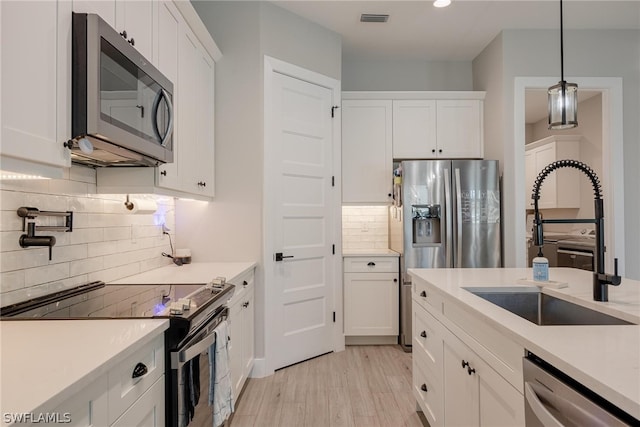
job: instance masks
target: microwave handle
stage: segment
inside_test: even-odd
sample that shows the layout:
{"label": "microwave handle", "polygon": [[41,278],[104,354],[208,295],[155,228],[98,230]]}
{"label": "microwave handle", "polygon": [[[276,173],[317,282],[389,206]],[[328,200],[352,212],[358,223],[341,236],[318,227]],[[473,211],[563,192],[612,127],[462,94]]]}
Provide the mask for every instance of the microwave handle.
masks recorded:
{"label": "microwave handle", "polygon": [[[169,95],[164,88],[159,90],[154,101],[153,112],[152,116],[153,118],[154,130],[158,139],[161,140],[160,144],[165,147],[167,140],[171,134],[173,127],[174,118],[172,104]],[[165,98],[169,117],[169,121],[165,135],[161,138],[160,132],[157,121],[157,115],[160,103],[161,98]]]}

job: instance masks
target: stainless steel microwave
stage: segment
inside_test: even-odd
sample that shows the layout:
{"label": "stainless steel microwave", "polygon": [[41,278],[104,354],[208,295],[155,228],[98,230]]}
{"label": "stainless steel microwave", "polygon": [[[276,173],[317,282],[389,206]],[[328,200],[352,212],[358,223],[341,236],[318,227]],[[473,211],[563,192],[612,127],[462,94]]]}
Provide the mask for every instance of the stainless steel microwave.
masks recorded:
{"label": "stainless steel microwave", "polygon": [[96,14],[74,13],[72,31],[72,139],[68,144],[73,162],[94,166],[155,166],[159,164],[173,162],[173,84],[146,59],[120,34]]}

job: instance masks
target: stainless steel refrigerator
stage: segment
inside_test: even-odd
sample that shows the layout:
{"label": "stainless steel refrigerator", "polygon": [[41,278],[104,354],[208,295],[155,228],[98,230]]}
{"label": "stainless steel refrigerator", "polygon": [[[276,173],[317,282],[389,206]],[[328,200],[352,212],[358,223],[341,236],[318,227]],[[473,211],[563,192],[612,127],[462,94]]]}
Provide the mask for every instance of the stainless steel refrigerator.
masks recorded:
{"label": "stainless steel refrigerator", "polygon": [[416,161],[404,161],[400,163],[402,178],[395,194],[395,203],[390,209],[389,222],[390,248],[401,253],[401,275],[400,340],[405,351],[410,349],[412,336],[411,279],[407,272],[407,268],[468,268],[501,267],[500,183],[498,162],[493,160],[420,160]]}

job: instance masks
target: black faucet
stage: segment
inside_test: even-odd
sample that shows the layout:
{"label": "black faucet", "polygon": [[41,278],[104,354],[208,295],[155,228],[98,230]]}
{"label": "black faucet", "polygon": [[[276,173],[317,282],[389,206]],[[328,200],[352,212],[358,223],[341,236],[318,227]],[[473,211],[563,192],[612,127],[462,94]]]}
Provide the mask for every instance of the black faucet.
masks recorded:
{"label": "black faucet", "polygon": [[[574,160],[558,160],[548,165],[540,172],[535,180],[532,197],[534,201],[534,231],[533,236],[534,244],[541,249],[544,241],[543,234],[543,223],[595,223],[595,231],[596,250],[595,259],[595,271],[593,275],[593,295],[594,301],[608,302],[608,285],[619,286],[622,278],[618,275],[618,259],[613,260],[615,273],[612,275],[605,273],[604,262],[605,247],[604,242],[604,212],[600,181],[595,173],[587,164]],[[538,205],[540,188],[544,180],[551,172],[564,167],[570,167],[580,170],[590,179],[594,192],[595,219],[541,219]]]}

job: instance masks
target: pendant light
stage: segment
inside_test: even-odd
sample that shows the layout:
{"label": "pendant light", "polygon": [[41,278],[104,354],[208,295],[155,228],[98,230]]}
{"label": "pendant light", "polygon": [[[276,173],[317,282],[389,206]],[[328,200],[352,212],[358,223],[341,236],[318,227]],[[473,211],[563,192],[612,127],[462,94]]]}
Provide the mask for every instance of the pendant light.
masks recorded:
{"label": "pendant light", "polygon": [[561,79],[559,83],[553,86],[548,89],[548,129],[570,129],[578,126],[577,117],[577,84],[573,83],[567,83],[564,79],[563,50],[563,5],[562,0],[560,0],[560,35]]}

